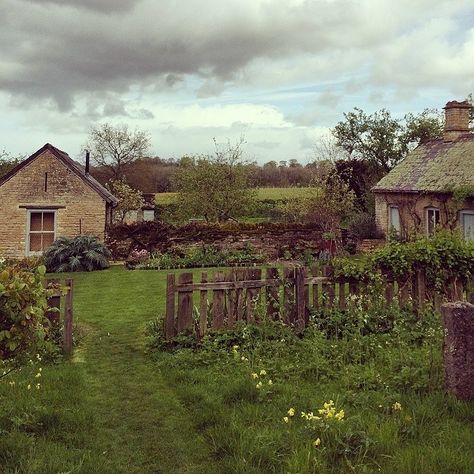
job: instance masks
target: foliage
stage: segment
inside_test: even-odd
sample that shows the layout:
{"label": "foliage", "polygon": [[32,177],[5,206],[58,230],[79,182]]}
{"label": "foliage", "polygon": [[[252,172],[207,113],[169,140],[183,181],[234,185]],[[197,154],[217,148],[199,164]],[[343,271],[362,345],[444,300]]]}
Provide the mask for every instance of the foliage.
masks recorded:
{"label": "foliage", "polygon": [[129,212],[139,210],[144,206],[145,202],[142,193],[128,185],[122,178],[118,180],[111,180],[106,185],[107,189],[119,200],[117,206],[113,209],[115,221],[124,222]]}
{"label": "foliage", "polygon": [[248,213],[255,200],[255,190],[251,188],[251,176],[242,156],[242,141],[233,146],[229,144],[221,150],[216,144],[215,156],[205,156],[186,158],[175,178],[175,185],[178,192],[178,217],[182,220],[193,218],[203,218],[208,222],[221,222],[231,219],[235,219]]}
{"label": "foliage", "polygon": [[17,267],[0,264],[0,359],[8,359],[23,360],[45,350],[52,350],[51,344],[46,341],[49,330],[49,323],[45,315],[49,291],[44,288],[44,275],[46,270],[43,265],[34,270],[23,270]]}
{"label": "foliage", "polygon": [[12,155],[4,150],[0,152],[0,177],[1,177],[7,173],[24,159],[25,158],[21,156],[17,157],[12,156]]}
{"label": "foliage", "polygon": [[148,133],[137,130],[133,131],[129,130],[127,125],[114,126],[108,123],[104,123],[91,128],[89,135],[88,141],[84,148],[90,151],[93,161],[98,165],[108,170],[113,180],[122,179],[128,167],[135,161],[145,156],[149,150],[150,144],[150,138]]}
{"label": "foliage", "polygon": [[376,227],[375,218],[372,214],[366,213],[359,213],[352,216],[349,220],[347,226],[348,232],[350,237],[356,240],[369,239],[374,239],[380,237],[379,233]]}
{"label": "foliage", "polygon": [[45,251],[44,256],[46,266],[49,272],[71,272],[101,270],[109,267],[109,261],[110,253],[107,248],[100,240],[93,236],[82,235],[74,238],[60,237]]}
{"label": "foliage", "polygon": [[438,111],[426,110],[417,115],[410,114],[406,115],[403,121],[392,117],[390,111],[383,109],[370,115],[360,109],[356,108],[352,111],[344,114],[344,121],[339,122],[333,129],[333,133],[337,140],[337,144],[347,151],[351,157],[358,158],[369,161],[382,173],[386,173],[395,165],[403,159],[413,146],[426,139],[440,137],[443,129],[443,121]]}
{"label": "foliage", "polygon": [[127,259],[126,264],[128,268],[143,269],[162,269],[185,268],[226,266],[246,264],[262,263],[265,259],[265,256],[257,252],[250,246],[245,246],[240,249],[221,249],[212,245],[210,246],[188,247],[189,248],[182,247],[174,248],[171,252],[164,254],[156,253],[147,259],[140,259],[138,254],[132,254],[132,258]]}

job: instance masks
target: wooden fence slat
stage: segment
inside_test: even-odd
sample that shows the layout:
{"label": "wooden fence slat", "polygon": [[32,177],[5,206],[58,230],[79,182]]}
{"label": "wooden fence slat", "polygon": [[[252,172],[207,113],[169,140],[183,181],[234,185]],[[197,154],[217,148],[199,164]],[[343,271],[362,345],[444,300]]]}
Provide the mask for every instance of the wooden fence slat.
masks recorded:
{"label": "wooden fence slat", "polygon": [[[271,320],[278,320],[279,318],[280,305],[279,302],[279,294],[278,287],[269,285],[266,289],[266,295],[267,317]],[[269,283],[273,283],[274,280],[278,280],[279,276],[277,268],[266,268],[266,281]]]}
{"label": "wooden fence slat", "polygon": [[387,303],[387,305],[391,305],[393,301],[394,295],[394,281],[392,280],[386,280],[385,293],[385,299]]}
{"label": "wooden fence slat", "polygon": [[[184,330],[192,328],[193,320],[193,293],[194,292],[190,291],[178,293],[178,300],[177,323],[177,329],[178,333]],[[180,275],[178,279],[180,284],[193,284],[193,274],[188,272]]]}
{"label": "wooden fence slat", "polygon": [[[226,292],[227,308],[227,319],[228,327],[233,327],[237,318],[237,309],[236,305],[237,295],[237,290],[233,288],[229,288]],[[236,279],[236,274],[235,270],[232,270],[226,274],[226,280],[229,282],[235,283]]]}
{"label": "wooden fence slat", "polygon": [[[207,298],[208,290],[200,290],[200,308],[199,315],[200,313],[199,322],[199,334],[201,338],[207,333],[208,321],[208,302]],[[201,283],[207,283],[207,273],[203,272],[201,276]]]}
{"label": "wooden fence slat", "polygon": [[305,326],[305,310],[306,306],[304,278],[304,268],[299,267],[295,269],[295,281],[296,303],[296,319],[295,324],[296,330],[300,332],[304,330]]}
{"label": "wooden fence slat", "polygon": [[[245,309],[244,298],[245,296],[243,288],[238,288],[235,290],[236,320],[241,322],[245,316]],[[235,269],[235,277],[236,283],[241,281],[245,279],[246,272],[242,269]]]}
{"label": "wooden fence slat", "polygon": [[[60,294],[56,294],[56,291],[47,301],[48,308],[51,308],[51,310],[46,312],[45,316],[48,318],[52,325],[59,326],[60,322],[60,318],[61,298]],[[48,279],[44,281],[44,287],[48,289],[55,286],[59,287],[62,282],[58,279]]]}
{"label": "wooden fence slat", "polygon": [[342,311],[346,309],[346,282],[344,279],[340,279],[338,283],[338,303],[339,307]]}
{"label": "wooden fence slat", "polygon": [[323,268],[323,273],[326,278],[327,276],[327,281],[323,285],[323,292],[325,295],[325,306],[331,308],[334,306],[335,294],[334,281],[333,283],[331,279],[333,272],[333,268],[326,264]]}
{"label": "wooden fence slat", "polygon": [[[213,296],[212,319],[212,329],[220,329],[224,326],[225,310],[225,290],[219,290],[213,290]],[[225,274],[222,272],[216,272],[214,275],[214,281],[216,282],[225,281]]]}
{"label": "wooden fence slat", "polygon": [[295,300],[295,268],[285,267],[284,270],[284,298],[285,318],[285,322],[290,325],[295,322],[296,309]]}
{"label": "wooden fence slat", "polygon": [[73,348],[73,302],[74,282],[72,279],[68,279],[64,282],[68,288],[65,298],[64,305],[64,329],[63,350],[66,355],[71,355]]}
{"label": "wooden fence slat", "polygon": [[[246,297],[247,309],[247,322],[255,323],[256,317],[256,308],[259,300],[260,290],[259,288],[248,288]],[[247,280],[257,280],[261,279],[261,269],[249,269],[247,272]]]}
{"label": "wooden fence slat", "polygon": [[[320,284],[316,282],[317,283],[312,283],[312,306],[314,310],[319,309],[320,305],[319,295],[320,291]],[[311,273],[313,277],[319,277],[319,268],[317,265],[313,265],[311,269]]]}
{"label": "wooden fence slat", "polygon": [[167,274],[167,286],[166,303],[165,326],[165,334],[167,338],[172,338],[176,335],[175,314],[175,289],[176,279],[174,274]]}

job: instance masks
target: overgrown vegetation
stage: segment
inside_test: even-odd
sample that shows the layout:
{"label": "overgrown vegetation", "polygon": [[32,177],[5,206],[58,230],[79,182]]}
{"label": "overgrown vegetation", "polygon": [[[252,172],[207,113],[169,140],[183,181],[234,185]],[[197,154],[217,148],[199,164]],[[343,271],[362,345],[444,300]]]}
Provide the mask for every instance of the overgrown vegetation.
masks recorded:
{"label": "overgrown vegetation", "polygon": [[46,266],[49,272],[71,272],[101,270],[109,267],[109,261],[110,253],[105,245],[94,236],[89,236],[84,235],[73,238],[60,237],[45,251],[44,258]]}

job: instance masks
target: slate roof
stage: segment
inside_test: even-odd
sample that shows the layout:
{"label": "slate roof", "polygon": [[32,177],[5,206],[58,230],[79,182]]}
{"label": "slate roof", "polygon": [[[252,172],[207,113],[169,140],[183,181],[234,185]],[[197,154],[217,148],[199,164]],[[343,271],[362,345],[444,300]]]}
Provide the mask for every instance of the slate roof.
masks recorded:
{"label": "slate roof", "polygon": [[16,175],[22,168],[26,166],[45,151],[48,150],[57,158],[61,161],[95,191],[105,200],[114,206],[118,203],[117,198],[113,195],[93,177],[85,172],[85,168],[76,162],[65,152],[48,143],[41,148],[29,157],[20,163],[6,174],[0,178],[0,186],[2,185]]}
{"label": "slate roof", "polygon": [[474,186],[474,134],[470,133],[461,136],[453,141],[446,141],[442,139],[431,140],[421,144],[396,166],[371,189],[375,192],[451,192],[457,187],[465,185]]}

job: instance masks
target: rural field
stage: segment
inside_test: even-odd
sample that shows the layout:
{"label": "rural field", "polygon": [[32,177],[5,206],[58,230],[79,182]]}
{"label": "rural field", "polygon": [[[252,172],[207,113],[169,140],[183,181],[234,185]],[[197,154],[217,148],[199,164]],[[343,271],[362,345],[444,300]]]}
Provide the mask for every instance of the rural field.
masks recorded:
{"label": "rural field", "polygon": [[[298,199],[307,196],[310,192],[311,188],[303,187],[268,187],[266,188],[259,188],[257,192],[257,200],[262,201],[266,200],[271,201],[276,201]],[[165,193],[156,193],[156,204],[161,205],[171,204],[176,201],[177,193],[169,192]]]}
{"label": "rural field", "polygon": [[205,338],[199,346],[189,337],[183,335],[173,351],[164,350],[158,319],[164,312],[166,271],[126,271],[122,266],[99,272],[75,274],[75,318],[80,330],[76,335],[77,347],[71,361],[37,361],[0,384],[0,462],[2,473],[335,473],[347,472],[422,473],[472,473],[474,429],[472,403],[462,402],[444,394],[441,355],[442,333],[438,316],[427,311],[420,321],[399,311],[392,331],[362,331],[357,318],[378,324],[377,314],[367,315],[359,308],[350,321],[341,319],[340,313],[329,314],[323,321],[315,315],[315,325],[300,339],[284,326],[275,323],[236,329]]}

